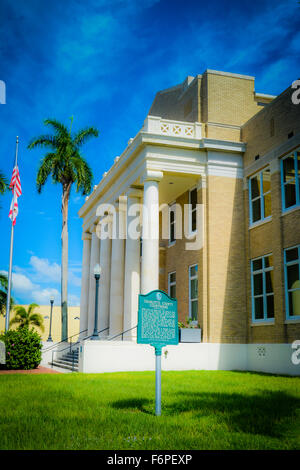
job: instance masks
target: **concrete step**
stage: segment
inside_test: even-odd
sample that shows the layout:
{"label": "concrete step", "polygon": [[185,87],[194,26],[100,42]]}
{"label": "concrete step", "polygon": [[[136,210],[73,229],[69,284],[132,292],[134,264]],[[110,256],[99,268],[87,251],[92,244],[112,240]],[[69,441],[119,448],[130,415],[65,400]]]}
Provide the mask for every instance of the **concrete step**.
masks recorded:
{"label": "concrete step", "polygon": [[[64,358],[56,358],[55,361],[58,362],[59,362],[66,365],[71,365],[72,367],[73,361],[68,360]],[[78,366],[76,365],[78,365],[78,361],[74,361],[74,365]]]}
{"label": "concrete step", "polygon": [[73,370],[78,372],[78,364],[75,364],[74,362],[74,368],[71,363],[65,361],[59,360],[54,360],[52,364],[52,362],[49,362],[49,364],[54,366],[57,367],[64,369],[71,370],[71,371]]}
{"label": "concrete step", "polygon": [[79,359],[79,355],[77,354],[78,355],[74,354],[75,355],[70,354],[66,354],[60,357],[68,359],[73,360],[74,357],[74,360],[78,360]]}

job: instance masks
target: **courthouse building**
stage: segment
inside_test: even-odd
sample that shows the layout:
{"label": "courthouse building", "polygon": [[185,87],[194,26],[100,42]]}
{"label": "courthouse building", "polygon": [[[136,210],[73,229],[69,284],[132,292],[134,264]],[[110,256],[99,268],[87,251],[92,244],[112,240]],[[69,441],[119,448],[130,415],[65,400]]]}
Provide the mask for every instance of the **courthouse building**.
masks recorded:
{"label": "courthouse building", "polygon": [[[253,370],[299,374],[300,366],[292,358],[294,341],[300,339],[300,107],[293,103],[291,86],[277,97],[255,91],[255,77],[209,70],[200,75],[187,77],[183,83],[157,93],[143,126],[101,179],[79,212],[83,225],[83,250],[80,330],[86,335],[93,334],[95,313],[95,281],[93,272],[95,264],[100,263],[102,270],[100,281],[98,327],[103,341],[83,341],[80,348],[82,365],[89,349],[94,353],[106,346],[107,358],[117,350],[116,365],[109,370],[127,370],[121,364],[129,349],[134,356],[141,359],[147,346],[135,344],[139,295],[158,288],[177,298],[179,321],[184,322],[188,319],[201,327],[201,343],[171,346],[165,368],[202,369],[218,368]],[[130,223],[138,236],[129,236]],[[140,216],[136,210],[137,204],[141,204]],[[135,370],[143,370],[142,362]],[[106,238],[103,233],[114,234]]]}

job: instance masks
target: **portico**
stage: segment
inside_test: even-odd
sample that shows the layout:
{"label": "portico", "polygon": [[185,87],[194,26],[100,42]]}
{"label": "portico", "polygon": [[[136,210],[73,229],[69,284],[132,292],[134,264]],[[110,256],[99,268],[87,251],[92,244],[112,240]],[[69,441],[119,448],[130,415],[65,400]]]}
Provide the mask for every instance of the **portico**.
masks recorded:
{"label": "portico", "polygon": [[[80,216],[83,220],[83,247],[80,331],[88,329],[88,335],[92,335],[95,309],[95,282],[93,274],[94,264],[100,263],[102,270],[100,281],[98,325],[99,330],[105,330],[100,337],[121,339],[117,336],[123,332],[125,340],[135,340],[136,334],[138,303],[138,295],[160,288],[160,274],[164,268],[160,264],[160,256],[169,242],[168,223],[166,232],[161,220],[166,214],[165,209],[182,194],[193,188],[197,188],[197,192],[205,190],[206,180],[209,175],[224,174],[234,178],[242,176],[242,161],[241,156],[244,150],[244,144],[240,142],[222,141],[210,139],[203,137],[202,123],[165,120],[155,116],[147,116],[143,127],[134,139],[130,139],[127,147],[120,157],[116,157],[113,166],[104,175],[79,212]],[[191,234],[192,241],[195,234]]]}

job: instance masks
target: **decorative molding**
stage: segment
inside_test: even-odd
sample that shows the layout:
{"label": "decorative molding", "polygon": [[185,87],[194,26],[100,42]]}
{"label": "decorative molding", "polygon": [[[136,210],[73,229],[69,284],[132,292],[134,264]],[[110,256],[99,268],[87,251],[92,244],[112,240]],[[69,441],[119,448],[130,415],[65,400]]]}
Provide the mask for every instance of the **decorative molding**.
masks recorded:
{"label": "decorative molding", "polygon": [[232,73],[220,71],[209,69],[208,69],[203,73],[208,74],[212,74],[217,75],[228,76],[236,78],[244,79],[249,80],[255,80],[255,77],[246,75]]}
{"label": "decorative molding", "polygon": [[91,240],[92,236],[91,233],[85,232],[83,232],[82,237],[83,242],[85,240]]}
{"label": "decorative molding", "polygon": [[126,190],[125,196],[127,196],[127,198],[135,198],[139,199],[143,197],[143,191],[135,188],[129,188],[127,192]]}
{"label": "decorative molding", "polygon": [[163,172],[161,171],[154,170],[150,169],[146,169],[146,170],[143,176],[142,175],[142,180],[143,182],[148,181],[155,181],[159,182],[162,180],[163,176]]}

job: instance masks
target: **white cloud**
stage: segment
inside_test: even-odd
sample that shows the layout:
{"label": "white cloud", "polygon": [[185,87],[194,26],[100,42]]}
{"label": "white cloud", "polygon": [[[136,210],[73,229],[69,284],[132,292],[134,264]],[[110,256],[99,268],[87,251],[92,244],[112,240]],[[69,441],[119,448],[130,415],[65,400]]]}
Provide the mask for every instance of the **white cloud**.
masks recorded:
{"label": "white cloud", "polygon": [[44,279],[45,278],[49,280],[56,281],[56,282],[60,280],[61,271],[60,266],[56,263],[55,262],[51,264],[48,259],[39,258],[36,256],[31,256],[29,264],[35,269],[36,273],[37,274],[42,275]]}
{"label": "white cloud", "polygon": [[50,298],[53,294],[54,298],[54,304],[59,306],[60,302],[60,293],[57,289],[53,288],[47,288],[43,289],[39,289],[32,291],[32,300],[40,305],[45,305],[49,304]]}
{"label": "white cloud", "polygon": [[[39,287],[31,282],[31,281],[26,275],[19,273],[12,272],[12,288],[14,291],[24,293],[29,292]],[[1,274],[8,274],[7,271],[0,271]]]}
{"label": "white cloud", "polygon": [[[33,274],[34,278],[37,282],[46,282],[50,281],[58,283],[61,279],[61,266],[55,262],[51,263],[48,259],[44,258],[40,258],[36,256],[31,256],[30,261],[30,265],[35,269]],[[76,276],[75,272],[79,272],[77,267],[69,267],[68,274],[68,281],[73,285],[77,287],[81,287],[81,277]]]}

